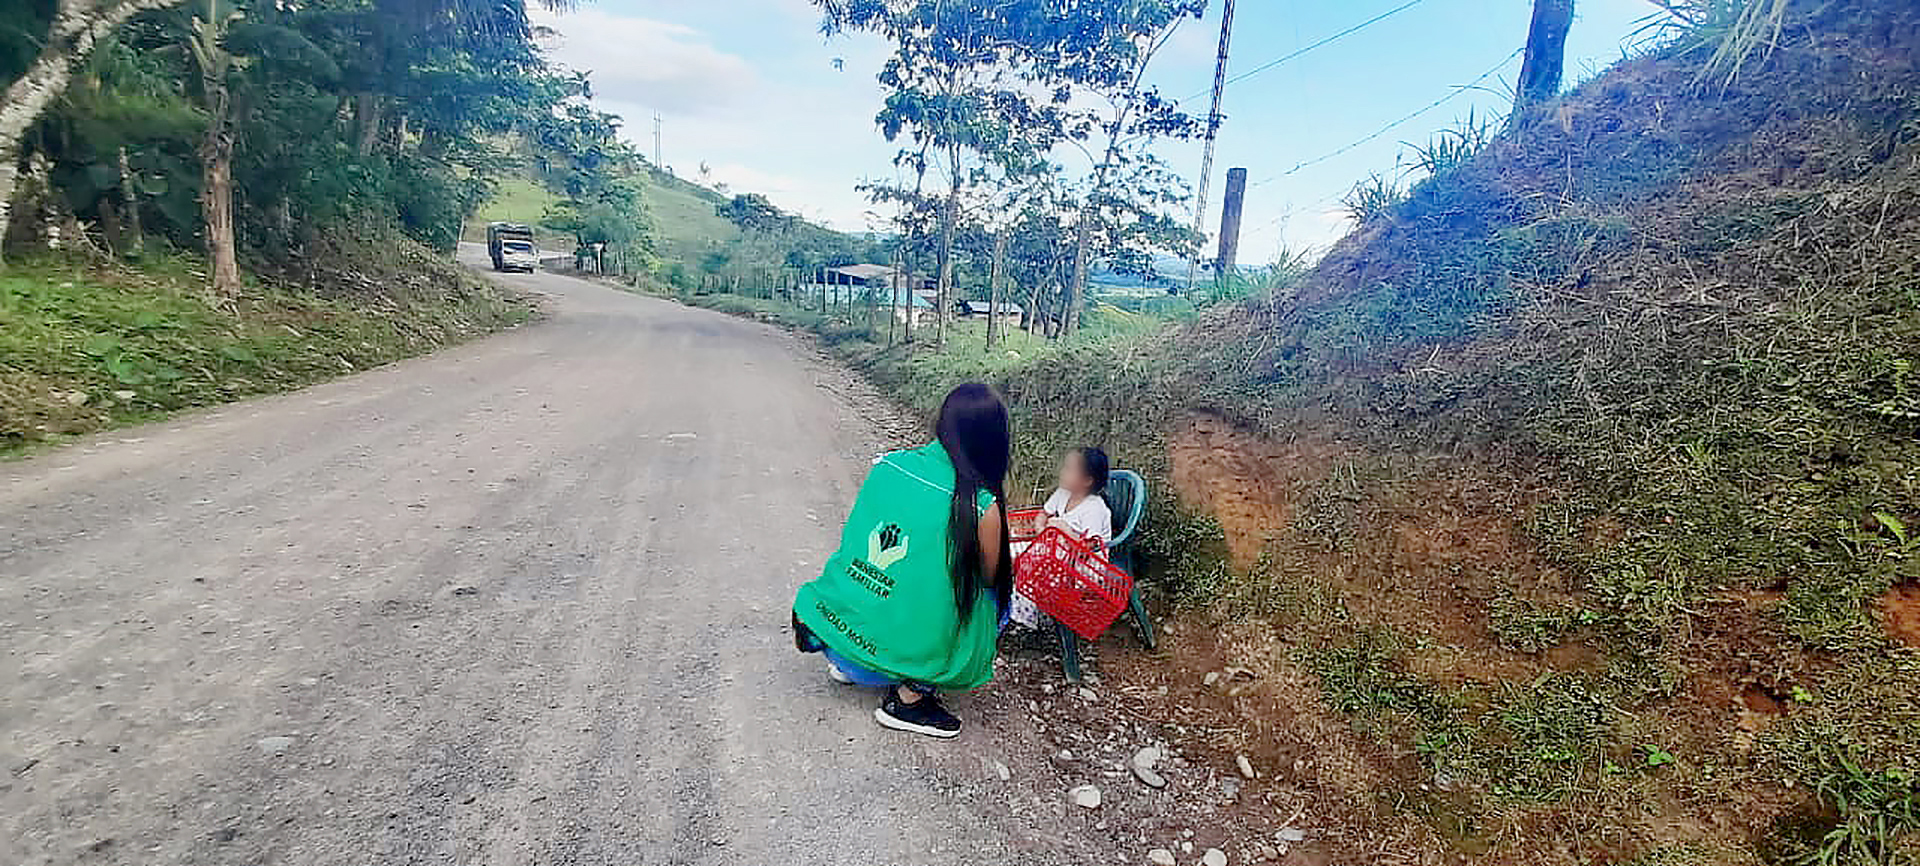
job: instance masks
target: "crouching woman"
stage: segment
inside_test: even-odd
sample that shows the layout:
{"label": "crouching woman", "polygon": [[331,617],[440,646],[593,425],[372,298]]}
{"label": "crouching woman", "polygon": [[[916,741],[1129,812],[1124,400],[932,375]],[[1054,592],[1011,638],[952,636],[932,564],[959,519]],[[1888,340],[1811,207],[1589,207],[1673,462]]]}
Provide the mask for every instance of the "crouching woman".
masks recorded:
{"label": "crouching woman", "polygon": [[804,652],[822,652],[834,680],[886,689],[874,717],[885,727],[943,738],[958,736],[961,722],[940,704],[938,690],[974,688],[990,680],[998,635],[1013,584],[1004,515],[1004,485],[1011,457],[1008,409],[990,387],[973,383],[955,389],[945,400],[936,423],[936,441],[918,448],[890,453],[878,459],[861,488],[836,550],[820,577],[800,587],[793,611],[797,646]]}

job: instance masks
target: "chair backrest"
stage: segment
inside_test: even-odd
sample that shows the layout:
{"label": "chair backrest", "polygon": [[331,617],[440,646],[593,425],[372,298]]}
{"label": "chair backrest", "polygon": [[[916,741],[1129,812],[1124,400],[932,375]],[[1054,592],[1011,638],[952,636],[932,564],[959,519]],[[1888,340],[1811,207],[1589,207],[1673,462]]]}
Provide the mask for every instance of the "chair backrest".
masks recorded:
{"label": "chair backrest", "polygon": [[1130,470],[1113,470],[1109,476],[1109,482],[1103,493],[1113,517],[1114,535],[1109,547],[1117,548],[1129,542],[1136,531],[1143,515],[1147,497],[1147,487],[1144,477]]}

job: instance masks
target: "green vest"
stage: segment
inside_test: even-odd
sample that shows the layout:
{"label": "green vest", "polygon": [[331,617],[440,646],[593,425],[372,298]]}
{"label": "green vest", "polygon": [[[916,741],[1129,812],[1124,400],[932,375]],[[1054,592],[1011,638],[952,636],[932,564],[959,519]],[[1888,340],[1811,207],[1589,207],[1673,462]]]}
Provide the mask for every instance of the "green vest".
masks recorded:
{"label": "green vest", "polygon": [[[877,460],[860,490],[839,544],[820,577],[800,587],[793,612],[816,637],[838,653],[861,666],[907,680],[945,688],[968,689],[989,682],[997,646],[998,618],[992,591],[982,592],[966,625],[958,623],[950,567],[949,515],[956,476],[954,466],[938,442],[918,448],[890,453]],[[981,490],[977,506],[984,512],[993,502],[991,494]]]}

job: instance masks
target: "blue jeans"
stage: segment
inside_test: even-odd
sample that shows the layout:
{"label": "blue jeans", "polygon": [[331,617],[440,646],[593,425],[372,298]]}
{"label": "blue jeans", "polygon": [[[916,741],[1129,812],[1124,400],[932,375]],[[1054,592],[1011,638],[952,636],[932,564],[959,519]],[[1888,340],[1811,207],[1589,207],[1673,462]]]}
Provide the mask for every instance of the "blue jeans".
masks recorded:
{"label": "blue jeans", "polygon": [[[932,694],[936,691],[932,686],[903,679],[864,667],[849,660],[829,647],[799,625],[796,617],[796,627],[802,629],[799,635],[803,652],[819,652],[853,684],[858,686],[880,688],[902,685],[913,691],[925,694]],[[999,611],[998,626],[1003,631],[1009,620],[1010,609],[1003,607]]]}

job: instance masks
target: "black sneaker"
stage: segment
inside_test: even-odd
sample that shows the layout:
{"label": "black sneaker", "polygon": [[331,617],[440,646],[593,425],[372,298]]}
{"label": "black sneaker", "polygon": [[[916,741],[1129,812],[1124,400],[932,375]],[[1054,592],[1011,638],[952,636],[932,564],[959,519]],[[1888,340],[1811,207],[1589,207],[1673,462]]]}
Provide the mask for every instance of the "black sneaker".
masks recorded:
{"label": "black sneaker", "polygon": [[961,721],[945,709],[933,695],[927,695],[911,705],[902,701],[890,689],[875,712],[876,721],[881,725],[892,729],[917,733],[938,738],[951,738],[959,736]]}

